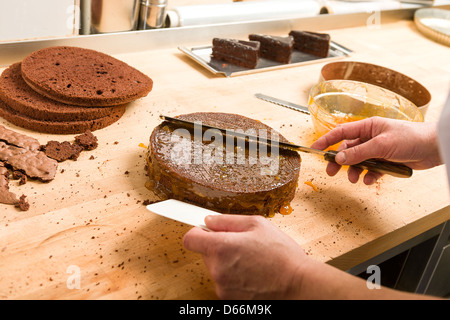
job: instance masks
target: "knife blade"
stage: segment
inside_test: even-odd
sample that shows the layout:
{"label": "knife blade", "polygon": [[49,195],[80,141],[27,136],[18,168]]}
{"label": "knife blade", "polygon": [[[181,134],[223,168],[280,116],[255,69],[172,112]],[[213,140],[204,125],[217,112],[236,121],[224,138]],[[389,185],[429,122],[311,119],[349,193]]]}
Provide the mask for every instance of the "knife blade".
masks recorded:
{"label": "knife blade", "polygon": [[[277,147],[294,151],[314,154],[322,156],[326,161],[335,162],[335,158],[338,152],[333,150],[329,150],[325,151],[294,144],[271,139],[267,139],[260,137],[219,127],[206,125],[200,122],[194,122],[162,115],[159,115],[161,119],[174,124],[184,127],[197,128],[203,131],[210,130],[217,130],[226,136],[230,136],[268,145],[272,147]],[[401,178],[406,178],[411,177],[413,172],[412,169],[402,164],[381,160],[373,159],[369,159],[352,166],[371,171],[390,175]]]}
{"label": "knife blade", "polygon": [[199,227],[207,231],[212,231],[206,227],[204,221],[206,216],[213,215],[220,215],[219,212],[214,211],[177,200],[173,199],[170,199],[158,202],[146,206],[147,210],[164,217],[172,219],[190,225]]}
{"label": "knife blade", "polygon": [[259,93],[256,93],[255,96],[256,97],[262,100],[276,104],[297,111],[307,114],[310,114],[308,108],[291,102],[286,101],[276,98]]}

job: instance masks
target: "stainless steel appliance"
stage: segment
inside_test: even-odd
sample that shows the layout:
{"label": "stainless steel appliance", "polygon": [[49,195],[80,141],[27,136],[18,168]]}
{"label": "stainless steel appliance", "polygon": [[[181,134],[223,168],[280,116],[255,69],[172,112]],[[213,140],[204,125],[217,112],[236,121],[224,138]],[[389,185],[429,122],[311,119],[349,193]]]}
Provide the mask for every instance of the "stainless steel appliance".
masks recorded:
{"label": "stainless steel appliance", "polygon": [[138,25],[140,2],[139,0],[81,0],[81,34],[89,34],[104,33],[128,31],[136,30]]}

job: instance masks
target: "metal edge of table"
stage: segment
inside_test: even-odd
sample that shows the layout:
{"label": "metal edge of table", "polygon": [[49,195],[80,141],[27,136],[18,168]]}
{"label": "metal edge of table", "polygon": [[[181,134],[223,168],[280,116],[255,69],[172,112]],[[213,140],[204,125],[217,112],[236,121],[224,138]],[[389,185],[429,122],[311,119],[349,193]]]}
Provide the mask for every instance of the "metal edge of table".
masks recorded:
{"label": "metal edge of table", "polygon": [[[319,31],[346,28],[366,25],[374,12],[362,12],[346,14],[327,14],[310,17],[306,17],[295,19],[273,20],[267,20],[187,27],[158,29],[150,30],[91,35],[84,35],[69,37],[26,40],[0,43],[0,66],[5,66],[21,60],[30,53],[41,48],[58,45],[79,46],[101,51],[110,54],[117,54],[158,49],[175,48],[181,45],[189,45],[209,43],[212,38],[223,36],[232,37],[241,35],[243,30],[251,30],[255,33],[280,33],[290,29],[307,29]],[[412,20],[417,8],[402,9],[381,11],[379,18],[381,24],[391,23],[400,20]],[[450,9],[450,5],[441,5],[432,8]]]}

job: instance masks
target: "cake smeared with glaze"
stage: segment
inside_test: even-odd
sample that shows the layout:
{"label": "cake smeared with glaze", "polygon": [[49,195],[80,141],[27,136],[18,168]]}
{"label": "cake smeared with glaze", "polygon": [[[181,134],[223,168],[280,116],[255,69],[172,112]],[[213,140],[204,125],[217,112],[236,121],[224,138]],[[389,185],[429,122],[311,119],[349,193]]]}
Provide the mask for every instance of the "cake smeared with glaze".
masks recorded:
{"label": "cake smeared with glaze", "polygon": [[[254,149],[240,138],[230,142],[229,137],[222,137],[215,135],[208,135],[208,131],[203,132],[199,137],[194,131],[164,122],[155,128],[151,135],[147,156],[146,156],[149,179],[147,187],[156,193],[162,199],[170,198],[188,202],[222,213],[243,214],[256,214],[270,217],[284,207],[288,206],[294,197],[300,170],[301,159],[298,153],[288,150],[272,149],[266,145],[263,149],[261,143]],[[193,113],[178,116],[178,118],[236,131],[242,130],[249,135],[267,133],[265,137],[286,142],[288,141],[268,126],[258,121],[234,114],[224,113]]]}
{"label": "cake smeared with glaze", "polygon": [[259,34],[249,34],[249,40],[256,41],[260,42],[260,57],[264,58],[282,63],[290,63],[293,50],[294,41],[292,36],[283,37],[279,36],[275,36]]}
{"label": "cake smeared with glaze", "polygon": [[323,58],[328,57],[330,45],[331,38],[329,34],[321,33],[306,31],[301,31],[293,30],[288,34],[294,38],[294,48],[302,52],[306,53]]}
{"label": "cake smeared with glaze", "polygon": [[212,57],[218,60],[222,60],[239,66],[252,69],[256,67],[258,63],[259,59],[259,53],[260,43],[256,41],[247,41],[234,39],[218,38],[214,38],[213,41],[212,53]]}

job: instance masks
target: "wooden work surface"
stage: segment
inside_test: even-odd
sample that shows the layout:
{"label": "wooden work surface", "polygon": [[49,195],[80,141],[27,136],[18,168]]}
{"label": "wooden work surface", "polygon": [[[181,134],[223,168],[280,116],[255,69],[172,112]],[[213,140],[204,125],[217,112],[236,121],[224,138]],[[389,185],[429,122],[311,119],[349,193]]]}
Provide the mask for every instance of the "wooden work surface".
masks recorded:
{"label": "wooden work surface", "polygon": [[[199,255],[185,250],[182,245],[182,237],[191,227],[149,213],[143,204],[144,200],[155,200],[154,195],[146,189],[145,150],[140,144],[146,144],[153,129],[160,122],[158,114],[174,115],[202,111],[231,112],[260,120],[278,130],[295,144],[310,145],[315,138],[312,122],[306,115],[256,99],[253,94],[259,92],[306,105],[308,89],[317,82],[322,63],[231,78],[213,75],[174,48],[127,54],[116,56],[151,76],[154,81],[154,89],[147,97],[131,104],[120,122],[96,132],[99,142],[97,150],[82,153],[77,161],[67,161],[60,164],[55,180],[47,184],[31,181],[22,186],[11,180],[11,191],[28,196],[32,208],[24,213],[8,205],[0,205],[0,299],[215,299],[214,285]],[[270,220],[282,230],[294,238],[311,257],[346,270],[439,224],[450,218],[449,195],[443,166],[426,171],[417,172],[409,179],[383,178],[377,185],[350,184],[344,171],[333,178],[325,174],[325,162],[313,155],[304,154],[296,197],[292,203],[293,213],[288,216],[277,215]],[[448,61],[450,49],[423,37],[411,21],[401,21],[376,28],[362,27],[329,31],[333,40],[355,51],[350,59],[378,64],[397,70],[418,80],[431,91],[433,98],[425,121],[436,121],[448,93],[450,68]],[[73,136],[46,135],[20,129],[2,120],[0,124],[35,137],[43,144],[50,140],[71,141]],[[312,181],[318,191],[307,185],[305,181]],[[74,287],[77,274],[80,288]]]}

